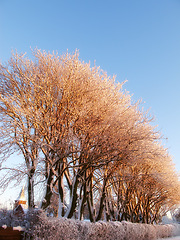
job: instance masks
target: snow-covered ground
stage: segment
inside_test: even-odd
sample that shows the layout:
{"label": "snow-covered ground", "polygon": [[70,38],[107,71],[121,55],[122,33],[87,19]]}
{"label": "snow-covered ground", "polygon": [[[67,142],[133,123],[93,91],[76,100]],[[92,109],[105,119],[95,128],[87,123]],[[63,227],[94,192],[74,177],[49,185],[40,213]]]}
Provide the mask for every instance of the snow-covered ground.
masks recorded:
{"label": "snow-covered ground", "polygon": [[180,236],[176,236],[176,237],[167,238],[159,239],[160,240],[180,240]]}

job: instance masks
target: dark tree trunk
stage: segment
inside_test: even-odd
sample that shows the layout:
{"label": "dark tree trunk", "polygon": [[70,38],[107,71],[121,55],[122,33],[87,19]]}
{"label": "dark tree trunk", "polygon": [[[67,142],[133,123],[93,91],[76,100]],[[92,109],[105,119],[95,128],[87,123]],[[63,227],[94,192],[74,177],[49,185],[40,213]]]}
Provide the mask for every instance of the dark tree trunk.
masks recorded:
{"label": "dark tree trunk", "polygon": [[53,179],[53,174],[51,169],[50,168],[49,174],[47,178],[46,191],[45,196],[42,202],[41,208],[44,209],[45,209],[50,205],[51,199],[51,198],[53,194],[51,187],[51,186]]}
{"label": "dark tree trunk", "polygon": [[105,192],[106,186],[106,181],[108,180],[104,179],[103,187],[102,191],[102,195],[101,196],[99,210],[98,214],[96,218],[96,222],[97,221],[101,220],[104,207],[104,202],[106,195],[106,190]]}
{"label": "dark tree trunk", "polygon": [[64,163],[60,163],[63,162],[63,161],[64,160],[60,161],[58,168],[58,177],[59,175],[58,184],[58,189],[59,197],[60,195],[59,201],[61,201],[61,207],[62,205],[61,212],[61,217],[63,217],[65,213],[64,204],[64,196],[63,181],[63,175],[65,174],[61,174],[64,169]]}
{"label": "dark tree trunk", "polygon": [[28,205],[29,209],[34,208],[34,172],[35,172],[34,168],[29,171],[28,180]]}
{"label": "dark tree trunk", "polygon": [[77,190],[79,181],[78,177],[78,173],[75,178],[75,181],[73,185],[72,194],[70,201],[71,201],[70,204],[70,208],[67,213],[67,217],[66,215],[67,218],[72,218],[73,215],[75,211],[77,204],[77,197],[78,199]]}

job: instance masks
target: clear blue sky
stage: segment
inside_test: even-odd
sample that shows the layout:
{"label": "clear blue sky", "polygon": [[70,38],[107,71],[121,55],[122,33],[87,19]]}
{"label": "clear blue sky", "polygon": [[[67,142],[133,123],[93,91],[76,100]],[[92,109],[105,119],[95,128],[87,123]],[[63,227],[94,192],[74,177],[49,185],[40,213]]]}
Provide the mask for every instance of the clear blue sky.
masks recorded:
{"label": "clear blue sky", "polygon": [[66,52],[67,48],[71,52],[78,48],[80,53],[80,58],[86,62],[94,62],[110,75],[117,75],[116,80],[120,82],[128,80],[124,87],[127,90],[132,94],[134,100],[143,99],[145,108],[151,108],[150,113],[156,117],[156,122],[163,135],[169,139],[165,143],[174,159],[177,171],[180,171],[180,58],[180,0],[95,0],[87,1],[79,0],[53,0],[49,1],[45,0],[33,0],[29,1],[21,0],[0,0],[0,62],[6,62],[11,55],[11,51],[17,49],[18,52],[26,52],[30,56],[31,49],[37,48],[48,51],[58,51],[59,54]]}

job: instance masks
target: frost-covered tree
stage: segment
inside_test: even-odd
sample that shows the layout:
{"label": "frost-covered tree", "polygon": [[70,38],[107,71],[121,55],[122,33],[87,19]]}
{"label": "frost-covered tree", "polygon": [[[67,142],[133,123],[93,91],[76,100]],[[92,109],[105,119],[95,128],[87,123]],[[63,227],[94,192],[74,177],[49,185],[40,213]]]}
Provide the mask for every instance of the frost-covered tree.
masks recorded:
{"label": "frost-covered tree", "polygon": [[1,152],[2,160],[5,160],[11,154],[15,152],[21,152],[24,158],[25,162],[26,169],[10,169],[15,173],[11,174],[7,174],[5,180],[3,177],[3,185],[5,188],[6,184],[14,178],[18,178],[18,175],[22,175],[26,174],[28,178],[28,203],[30,208],[34,206],[34,174],[35,174],[38,157],[38,148],[36,144],[36,137],[37,133],[30,119],[33,93],[32,82],[31,78],[33,65],[29,60],[23,58],[23,56],[19,56],[16,54],[14,54],[6,66],[0,65],[0,112],[1,124],[0,128],[1,142]]}
{"label": "frost-covered tree", "polygon": [[173,195],[174,188],[179,188],[177,177],[171,165],[171,158],[161,144],[161,138],[150,123],[151,119],[140,108],[138,103],[133,104],[130,95],[122,89],[122,84],[116,84],[114,77],[110,77],[96,66],[93,67],[79,60],[78,52],[60,56],[36,50],[33,52],[34,60],[29,60],[23,55],[14,54],[8,64],[0,66],[0,115],[1,119],[0,132],[0,151],[3,161],[16,151],[24,157],[25,169],[19,168],[13,169],[13,174],[1,180],[1,184],[7,183],[15,177],[26,174],[28,178],[28,198],[29,206],[33,208],[34,202],[33,198],[35,183],[44,182],[44,194],[41,205],[43,209],[51,208],[52,202],[57,202],[58,195],[58,206],[53,206],[59,217],[75,218],[82,219],[84,212],[88,210],[90,220],[94,222],[104,218],[108,219],[128,220],[138,222],[153,222],[169,208],[176,204],[179,199],[179,194]]}

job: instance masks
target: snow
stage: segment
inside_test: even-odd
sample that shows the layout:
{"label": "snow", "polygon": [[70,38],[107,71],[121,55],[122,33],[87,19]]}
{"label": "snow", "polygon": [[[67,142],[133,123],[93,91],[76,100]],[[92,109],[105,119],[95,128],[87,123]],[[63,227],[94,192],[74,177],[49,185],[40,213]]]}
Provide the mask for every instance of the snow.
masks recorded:
{"label": "snow", "polygon": [[25,229],[20,226],[16,226],[18,227],[13,227],[13,230],[24,231]]}
{"label": "snow", "polygon": [[6,229],[7,227],[7,225],[3,225],[2,228]]}
{"label": "snow", "polygon": [[157,239],[160,240],[180,240],[180,236],[176,236],[176,237],[167,238]]}

